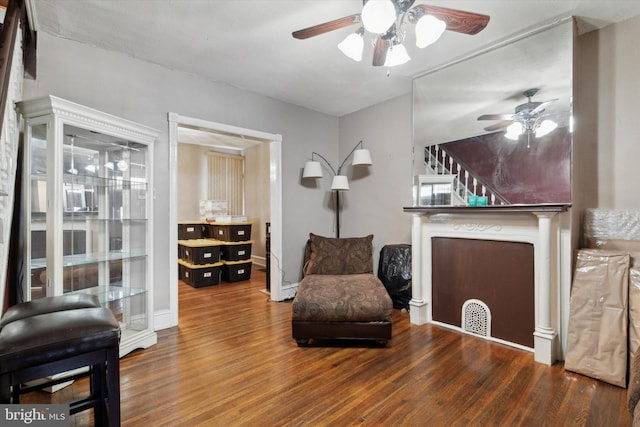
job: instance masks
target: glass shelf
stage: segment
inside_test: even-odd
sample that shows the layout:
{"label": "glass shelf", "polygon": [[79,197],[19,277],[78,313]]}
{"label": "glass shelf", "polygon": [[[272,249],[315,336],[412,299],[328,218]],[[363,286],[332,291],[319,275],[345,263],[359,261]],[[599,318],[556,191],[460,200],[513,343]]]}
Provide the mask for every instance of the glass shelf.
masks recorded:
{"label": "glass shelf", "polygon": [[[67,255],[63,257],[63,267],[69,267],[78,266],[98,263],[103,262],[129,260],[147,257],[147,254],[143,252],[135,253],[125,253],[121,251],[114,251],[106,253],[81,254]],[[32,259],[31,264],[31,269],[46,268],[46,258],[41,258],[37,259]]]}
{"label": "glass shelf", "polygon": [[[82,185],[88,185],[109,188],[115,187],[127,190],[132,190],[147,191],[147,184],[146,179],[142,178],[123,179],[122,177],[103,177],[87,175],[64,173],[63,176],[63,183]],[[35,173],[30,176],[33,181],[45,181],[47,177],[46,173]]]}
{"label": "glass shelf", "polygon": [[120,300],[147,293],[146,289],[125,287],[119,286],[115,283],[108,286],[98,286],[71,292],[72,294],[85,293],[98,296],[100,303],[103,304]]}

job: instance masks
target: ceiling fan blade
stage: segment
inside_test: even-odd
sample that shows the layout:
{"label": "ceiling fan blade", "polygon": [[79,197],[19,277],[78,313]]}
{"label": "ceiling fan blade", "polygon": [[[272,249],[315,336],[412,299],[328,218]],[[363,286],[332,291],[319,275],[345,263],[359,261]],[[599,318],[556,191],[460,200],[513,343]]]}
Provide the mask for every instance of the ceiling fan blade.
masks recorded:
{"label": "ceiling fan blade", "polygon": [[441,7],[426,5],[417,5],[412,9],[421,9],[426,13],[432,15],[446,23],[446,29],[448,30],[471,35],[477,34],[486,27],[490,19],[488,15],[479,14],[465,11]]}
{"label": "ceiling fan blade", "polygon": [[361,22],[360,14],[355,14],[348,16],[299,30],[292,32],[292,36],[297,39],[305,39],[326,33],[335,30],[343,28]]}
{"label": "ceiling fan blade", "polygon": [[494,131],[501,130],[507,127],[513,123],[513,121],[511,120],[507,120],[484,128],[484,130],[491,132]]}
{"label": "ceiling fan blade", "polygon": [[390,45],[390,41],[382,39],[382,37],[378,36],[375,44],[374,51],[373,61],[372,66],[383,66],[385,63],[388,50]]}
{"label": "ceiling fan blade", "polygon": [[512,120],[514,116],[513,114],[487,114],[479,116],[477,120]]}
{"label": "ceiling fan blade", "polygon": [[532,115],[538,114],[542,112],[547,106],[554,102],[558,100],[559,99],[555,99],[551,100],[543,102],[534,109],[531,112]]}

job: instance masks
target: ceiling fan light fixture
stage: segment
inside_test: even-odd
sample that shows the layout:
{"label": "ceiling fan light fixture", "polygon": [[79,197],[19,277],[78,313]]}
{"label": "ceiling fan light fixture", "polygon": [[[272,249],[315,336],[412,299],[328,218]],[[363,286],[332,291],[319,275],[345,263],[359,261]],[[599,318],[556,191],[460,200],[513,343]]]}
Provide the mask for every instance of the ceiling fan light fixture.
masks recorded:
{"label": "ceiling fan light fixture", "polygon": [[506,128],[505,137],[512,140],[518,140],[520,135],[523,133],[524,129],[522,123],[518,122],[514,122]]}
{"label": "ceiling fan light fixture", "polygon": [[535,136],[539,138],[544,136],[550,133],[558,127],[557,123],[551,120],[547,119],[543,121],[540,124],[537,128],[535,132]]}
{"label": "ceiling fan light fixture", "polygon": [[445,22],[431,15],[423,15],[417,22],[415,27],[416,41],[416,46],[419,48],[423,48],[437,41],[442,35],[446,28]]}
{"label": "ceiling fan light fixture", "polygon": [[362,33],[358,31],[347,36],[342,42],[338,44],[338,48],[341,50],[344,55],[358,62],[362,60],[363,55],[364,43]]}
{"label": "ceiling fan light fixture", "polygon": [[361,15],[361,18],[364,28],[368,31],[375,34],[381,34],[386,32],[397,19],[396,8],[391,0],[368,0],[364,5]]}
{"label": "ceiling fan light fixture", "polygon": [[411,60],[403,44],[396,44],[389,47],[384,65],[384,66],[388,67],[392,67],[403,64]]}

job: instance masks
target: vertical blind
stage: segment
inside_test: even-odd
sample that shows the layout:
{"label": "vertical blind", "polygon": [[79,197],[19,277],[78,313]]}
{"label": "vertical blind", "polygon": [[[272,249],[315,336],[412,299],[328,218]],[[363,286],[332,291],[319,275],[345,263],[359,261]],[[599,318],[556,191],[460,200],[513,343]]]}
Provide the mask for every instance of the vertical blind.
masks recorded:
{"label": "vertical blind", "polygon": [[208,152],[208,170],[209,174],[208,193],[209,200],[223,201],[227,202],[229,215],[244,215],[244,157],[242,156],[215,152]]}

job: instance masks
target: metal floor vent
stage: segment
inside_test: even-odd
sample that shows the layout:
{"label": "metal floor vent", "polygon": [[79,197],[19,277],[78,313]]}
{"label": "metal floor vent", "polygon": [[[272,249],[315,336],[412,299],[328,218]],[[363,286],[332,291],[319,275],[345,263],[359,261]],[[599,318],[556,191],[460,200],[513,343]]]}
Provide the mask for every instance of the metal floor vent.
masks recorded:
{"label": "metal floor vent", "polygon": [[470,299],[463,304],[462,311],[462,329],[466,332],[487,337],[491,336],[491,313],[489,307],[482,301],[475,299]]}

